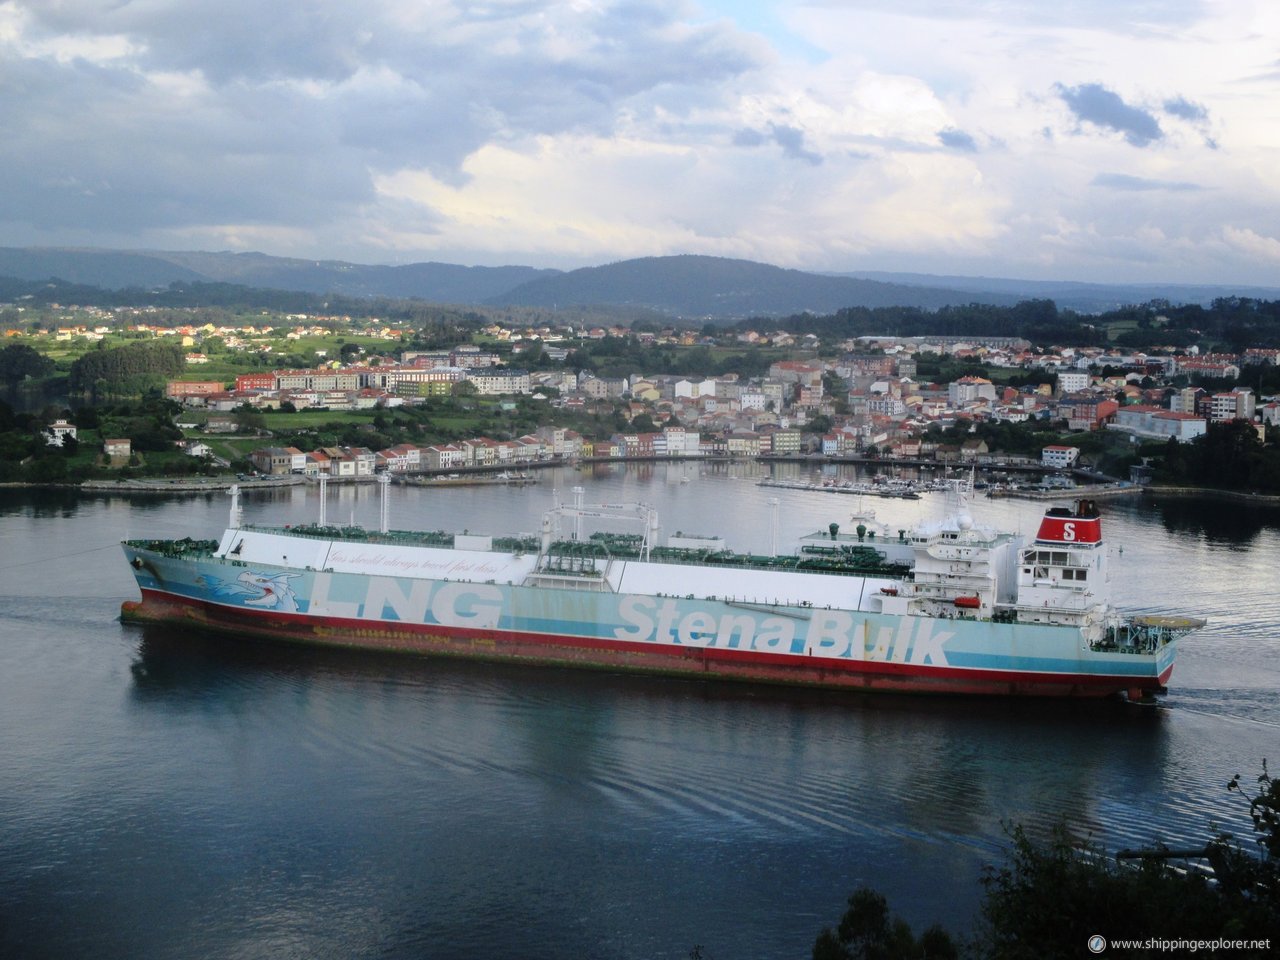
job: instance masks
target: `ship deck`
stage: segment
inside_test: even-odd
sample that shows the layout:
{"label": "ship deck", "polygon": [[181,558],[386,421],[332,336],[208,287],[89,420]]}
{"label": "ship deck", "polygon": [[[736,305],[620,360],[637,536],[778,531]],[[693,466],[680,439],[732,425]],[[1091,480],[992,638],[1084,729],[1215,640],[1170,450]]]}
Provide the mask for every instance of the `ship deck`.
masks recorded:
{"label": "ship deck", "polygon": [[[910,579],[911,564],[893,560],[872,543],[841,535],[832,538],[817,534],[804,538],[798,553],[773,555],[747,554],[721,549],[681,547],[653,547],[646,552],[642,536],[611,533],[595,533],[583,540],[553,540],[545,561],[552,567],[587,571],[611,560],[647,560],[651,562],[717,568],[735,568],[784,572],[816,573]],[[371,531],[355,526],[309,526],[244,526],[244,530],[317,540],[449,549],[456,548],[456,535],[443,531]],[[214,556],[218,542],[188,539],[180,540],[132,540],[130,545],[172,556]],[[492,537],[491,551],[518,555],[540,553],[540,539],[532,536]]]}

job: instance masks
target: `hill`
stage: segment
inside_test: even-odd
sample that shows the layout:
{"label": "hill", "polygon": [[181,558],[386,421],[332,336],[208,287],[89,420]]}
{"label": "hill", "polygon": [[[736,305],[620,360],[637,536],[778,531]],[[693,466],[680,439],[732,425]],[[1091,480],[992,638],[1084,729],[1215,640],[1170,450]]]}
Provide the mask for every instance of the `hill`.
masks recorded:
{"label": "hill", "polygon": [[525,266],[477,267],[431,262],[394,266],[276,257],[258,253],[141,251],[59,248],[0,248],[0,278],[42,283],[52,279],[104,290],[163,290],[171,284],[233,284],[241,287],[325,296],[417,300],[450,305],[552,308],[587,307],[603,311],[652,312],[670,317],[726,322],[743,318],[833,313],[844,308],[911,307],[929,310],[975,303],[1006,307],[1027,299],[1051,299],[1061,308],[1094,315],[1125,305],[1167,299],[1174,303],[1208,303],[1217,297],[1246,296],[1264,299],[1280,297],[1280,289],[1144,284],[1119,285],[882,273],[820,274],[737,259],[692,255],[640,258],[566,272]]}
{"label": "hill", "polygon": [[692,255],[636,259],[537,278],[488,301],[492,305],[515,306],[622,305],[640,307],[675,316],[726,320],[754,316],[782,316],[808,312],[824,315],[849,306],[911,306],[927,309],[972,301],[1011,306],[1019,299],[1011,294],[983,294],[810,273],[742,260]]}
{"label": "hill", "polygon": [[401,266],[369,265],[275,257],[258,253],[130,251],[126,252],[84,249],[0,248],[0,275],[36,282],[55,278],[78,284],[112,289],[164,287],[173,282],[214,282],[318,294],[338,294],[355,297],[417,298],[442,303],[477,304],[551,271],[522,266],[472,267],[439,263],[419,263]]}
{"label": "hill", "polygon": [[952,289],[974,295],[998,293],[1013,295],[1021,299],[1051,299],[1061,308],[1083,313],[1098,314],[1130,305],[1164,299],[1176,304],[1198,303],[1206,306],[1217,298],[1233,296],[1269,300],[1280,298],[1280,287],[1250,287],[1203,284],[1136,283],[1108,284],[1071,281],[1045,281],[873,271],[857,271],[837,275],[915,286]]}

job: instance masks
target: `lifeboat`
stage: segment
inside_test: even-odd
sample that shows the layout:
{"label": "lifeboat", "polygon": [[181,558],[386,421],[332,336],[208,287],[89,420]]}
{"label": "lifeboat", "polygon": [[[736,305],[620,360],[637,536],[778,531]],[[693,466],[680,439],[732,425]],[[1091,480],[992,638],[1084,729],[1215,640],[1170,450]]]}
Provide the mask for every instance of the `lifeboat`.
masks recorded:
{"label": "lifeboat", "polygon": [[962,596],[955,598],[953,602],[955,607],[967,609],[975,609],[981,607],[981,601],[979,596]]}
{"label": "lifeboat", "polygon": [[892,596],[897,596],[899,592],[897,587],[883,587],[879,589],[883,595]]}

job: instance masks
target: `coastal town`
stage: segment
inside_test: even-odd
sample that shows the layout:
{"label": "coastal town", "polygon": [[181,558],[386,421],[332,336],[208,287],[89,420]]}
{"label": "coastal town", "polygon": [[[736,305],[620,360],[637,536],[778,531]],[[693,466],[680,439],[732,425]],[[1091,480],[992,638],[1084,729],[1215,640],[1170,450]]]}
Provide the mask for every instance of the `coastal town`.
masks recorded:
{"label": "coastal town", "polygon": [[[5,342],[43,353],[101,351],[111,343],[169,345],[180,351],[182,369],[162,379],[173,427],[172,447],[210,471],[343,478],[519,468],[556,461],[696,458],[811,458],[986,462],[1009,453],[1056,470],[1099,464],[1102,445],[1130,454],[1144,444],[1191,443],[1216,423],[1247,422],[1261,441],[1280,418],[1280,402],[1243,384],[1242,374],[1277,366],[1280,348],[1249,348],[1240,353],[1202,353],[1196,348],[1142,352],[1090,346],[1039,347],[1016,337],[864,336],[831,342],[770,327],[634,330],[621,326],[477,324],[465,340],[429,349],[411,349],[413,330],[374,319],[286,315],[237,324],[155,322],[139,309],[63,308],[78,323],[13,325],[4,330]],[[133,474],[187,472],[140,460],[137,436],[81,436],[86,422],[73,402],[32,422],[49,448],[90,441],[97,447],[96,467]],[[696,351],[709,360],[730,351],[756,374],[720,369],[679,373],[653,372],[640,367],[646,352],[655,358]],[[487,431],[398,430],[417,421],[396,418],[446,407],[462,415],[490,412]],[[305,442],[325,416],[367,424],[371,442]],[[987,437],[996,425],[1057,433],[1057,441],[1013,451],[998,449]],[[641,358],[628,374],[591,367],[591,347],[625,343]],[[1150,475],[1136,468],[1118,480],[1143,482]]]}

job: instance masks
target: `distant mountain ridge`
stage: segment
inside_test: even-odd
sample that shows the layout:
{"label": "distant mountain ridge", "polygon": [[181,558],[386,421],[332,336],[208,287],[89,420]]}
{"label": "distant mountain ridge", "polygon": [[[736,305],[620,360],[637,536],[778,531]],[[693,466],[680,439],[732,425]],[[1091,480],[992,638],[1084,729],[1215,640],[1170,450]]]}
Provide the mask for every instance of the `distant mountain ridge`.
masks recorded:
{"label": "distant mountain ridge", "polygon": [[973,295],[959,291],[810,273],[742,260],[693,255],[633,259],[534,279],[489,301],[494,305],[552,306],[607,304],[638,307],[689,318],[705,317],[718,319],[757,316],[783,316],[806,312],[828,314],[847,307],[913,306],[928,309],[975,300],[1009,306],[1019,299],[1009,294]]}
{"label": "distant mountain ridge", "polygon": [[432,262],[395,266],[277,257],[259,253],[143,251],[61,248],[0,248],[0,276],[29,281],[61,280],[110,290],[163,288],[173,283],[222,283],[315,294],[416,299],[445,304],[544,307],[599,307],[641,309],[669,316],[722,322],[753,316],[785,316],[808,312],[827,315],[843,308],[905,306],[933,310],[948,305],[979,303],[1006,306],[1028,298],[1052,299],[1061,307],[1092,313],[1159,298],[1180,302],[1208,302],[1215,297],[1235,295],[1280,299],[1280,289],[1174,285],[1116,285],[866,272],[839,274],[807,272],[743,260],[696,255],[639,258],[565,272],[524,266],[474,267]]}

